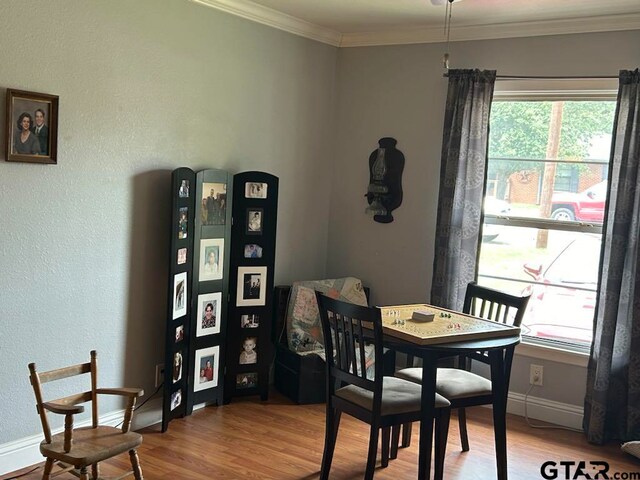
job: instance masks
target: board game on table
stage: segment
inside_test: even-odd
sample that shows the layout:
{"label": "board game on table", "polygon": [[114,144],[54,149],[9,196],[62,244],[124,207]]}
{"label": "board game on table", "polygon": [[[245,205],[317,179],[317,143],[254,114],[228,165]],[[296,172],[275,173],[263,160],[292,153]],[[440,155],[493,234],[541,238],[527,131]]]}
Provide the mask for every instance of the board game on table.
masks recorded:
{"label": "board game on table", "polygon": [[[426,304],[413,304],[409,305],[383,306],[380,308],[384,333],[399,338],[421,345],[431,345],[457,342],[462,341],[515,336],[520,335],[520,328],[460,313]],[[435,313],[433,321],[427,322],[412,320],[412,313],[417,310]]]}

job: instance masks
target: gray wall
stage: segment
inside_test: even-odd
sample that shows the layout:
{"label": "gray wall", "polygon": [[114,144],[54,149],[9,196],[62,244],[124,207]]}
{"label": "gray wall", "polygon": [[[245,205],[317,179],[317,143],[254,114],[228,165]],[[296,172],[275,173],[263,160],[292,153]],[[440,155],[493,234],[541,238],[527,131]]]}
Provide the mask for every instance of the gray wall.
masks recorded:
{"label": "gray wall", "polygon": [[[445,46],[439,44],[340,49],[338,56],[336,157],[330,219],[328,273],[331,277],[349,274],[361,277],[372,290],[372,301],[377,304],[428,301],[431,283],[439,179],[443,116],[447,85],[441,61]],[[620,69],[640,67],[640,31],[540,37],[453,43],[450,50],[452,68],[497,69],[498,73],[517,75],[617,75]],[[363,213],[366,203],[364,196],[368,181],[368,156],[382,136],[394,136],[406,159],[403,181],[404,197],[402,206],[393,213],[395,221],[388,225],[376,223]],[[583,404],[585,368],[542,362],[545,367],[545,386],[533,392],[537,396],[576,405]],[[511,390],[523,393],[528,387],[530,357],[520,357],[515,363]]]}
{"label": "gray wall", "polygon": [[[102,386],[138,385],[153,393],[154,365],[163,361],[167,276],[170,171],[180,166],[227,169],[233,173],[257,168],[281,177],[276,282],[325,277],[331,170],[336,48],[237,18],[185,0],[2,0],[0,24],[0,111],[4,111],[4,89],[13,88],[60,95],[59,165],[53,166],[0,162],[0,323],[4,329],[0,337],[0,403],[3,407],[0,424],[0,444],[41,432],[28,379],[27,363],[35,361],[41,370],[87,361],[91,348],[99,351]],[[104,414],[120,405],[103,402]]]}

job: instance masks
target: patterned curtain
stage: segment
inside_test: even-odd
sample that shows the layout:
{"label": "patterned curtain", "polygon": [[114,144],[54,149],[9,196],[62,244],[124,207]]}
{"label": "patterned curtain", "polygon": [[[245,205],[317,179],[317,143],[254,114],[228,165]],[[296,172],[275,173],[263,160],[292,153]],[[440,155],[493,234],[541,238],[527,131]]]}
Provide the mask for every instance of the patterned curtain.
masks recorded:
{"label": "patterned curtain", "polygon": [[601,276],[594,335],[588,367],[587,390],[585,399],[584,428],[590,442],[601,444],[610,440],[640,440],[640,188],[640,72],[636,71],[620,71],[617,109],[615,118],[612,162],[610,169],[610,189],[605,221],[603,251],[601,258]]}
{"label": "patterned curtain", "polygon": [[489,117],[496,75],[496,71],[462,70],[450,70],[445,116],[440,175],[439,195],[431,299],[432,304],[461,311],[467,284],[475,279],[476,265],[479,246],[488,144]]}

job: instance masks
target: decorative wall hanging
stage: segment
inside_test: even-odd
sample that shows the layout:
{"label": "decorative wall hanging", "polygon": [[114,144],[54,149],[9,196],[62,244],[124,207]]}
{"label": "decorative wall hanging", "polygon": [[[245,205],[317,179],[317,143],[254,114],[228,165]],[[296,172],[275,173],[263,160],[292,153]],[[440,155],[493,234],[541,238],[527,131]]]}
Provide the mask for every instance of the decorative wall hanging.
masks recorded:
{"label": "decorative wall hanging", "polygon": [[11,89],[7,89],[6,108],[6,131],[5,140],[7,161],[50,164],[57,164],[58,103],[59,96]]}
{"label": "decorative wall hanging", "polygon": [[389,223],[393,221],[392,211],[401,205],[403,195],[401,183],[405,160],[402,152],[394,147],[397,143],[396,139],[389,137],[379,139],[379,148],[372,152],[369,158],[369,166],[370,178],[366,196],[369,204],[365,212],[374,216],[374,221],[381,223]]}

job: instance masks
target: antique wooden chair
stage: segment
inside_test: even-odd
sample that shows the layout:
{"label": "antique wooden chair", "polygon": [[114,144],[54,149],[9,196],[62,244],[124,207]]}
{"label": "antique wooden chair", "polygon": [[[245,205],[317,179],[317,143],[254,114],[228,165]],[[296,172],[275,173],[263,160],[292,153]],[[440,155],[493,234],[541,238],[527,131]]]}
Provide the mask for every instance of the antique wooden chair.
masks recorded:
{"label": "antique wooden chair", "polygon": [[[465,407],[492,404],[493,400],[491,381],[481,376],[471,372],[471,358],[467,356],[459,356],[457,368],[437,368],[436,391],[451,402],[451,408],[457,408],[462,450],[469,451],[469,445],[466,424],[466,416]],[[463,307],[463,313],[502,323],[520,327],[530,296],[519,297],[485,287],[479,286],[474,282],[470,282],[467,287]],[[422,372],[420,367],[411,367],[397,371],[396,376],[417,383],[421,383]],[[402,447],[410,446],[411,424],[404,424],[403,429]],[[513,356],[512,350],[505,359],[506,386],[507,392]],[[472,358],[483,363],[489,364],[488,356],[478,351]],[[394,430],[394,437],[398,436]]]}
{"label": "antique wooden chair", "polygon": [[[375,360],[383,359],[383,337],[380,309],[359,306],[335,300],[316,292],[322,325],[326,359],[327,382],[325,443],[320,478],[324,480],[328,479],[336,442],[341,413],[344,412],[370,425],[370,435],[365,480],[373,479],[376,460],[379,431],[382,428],[382,467],[388,466],[391,426],[420,420],[421,400],[421,387],[415,383],[390,376],[383,376],[383,362]],[[448,401],[436,393],[436,450],[446,441],[450,411]],[[373,379],[368,378],[365,345],[373,345],[375,355]],[[436,472],[439,466],[436,462]]]}
{"label": "antique wooden chair", "polygon": [[[29,364],[30,380],[35,393],[37,410],[40,416],[45,439],[40,443],[40,451],[46,459],[42,480],[46,480],[65,472],[73,473],[82,480],[90,480],[87,467],[91,466],[91,479],[99,479],[99,462],[125,452],[129,453],[132,469],[120,478],[133,474],[136,480],[142,480],[143,478],[136,450],[143,441],[140,434],[129,431],[136,399],[144,394],[142,390],[133,388],[97,388],[97,351],[91,351],[91,362],[85,363],[40,373],[36,371],[35,363]],[[91,390],[47,402],[43,401],[41,385],[51,381],[67,378],[87,373],[91,373]],[[98,425],[98,394],[126,396],[128,400],[121,428]],[[92,426],[74,429],[74,415],[84,412],[84,406],[78,404],[92,402]],[[47,416],[48,412],[65,415],[65,425],[63,433],[52,435]],[[63,469],[52,474],[54,463]]]}

